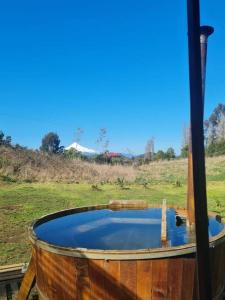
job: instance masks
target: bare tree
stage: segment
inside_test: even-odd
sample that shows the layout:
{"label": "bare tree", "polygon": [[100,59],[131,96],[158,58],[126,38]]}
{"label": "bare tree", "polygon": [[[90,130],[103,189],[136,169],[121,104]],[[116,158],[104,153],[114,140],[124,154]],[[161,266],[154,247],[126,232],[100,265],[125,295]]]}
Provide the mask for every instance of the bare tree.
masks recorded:
{"label": "bare tree", "polygon": [[220,119],[217,126],[217,141],[220,142],[220,141],[225,139],[225,119],[224,117]]}
{"label": "bare tree", "polygon": [[106,152],[108,148],[109,144],[109,141],[107,137],[107,129],[105,128],[100,128],[99,133],[98,139],[97,139],[96,143],[102,150],[102,152]]}
{"label": "bare tree", "polygon": [[189,144],[190,130],[190,129],[188,126],[187,128],[185,124],[183,128],[182,144],[182,148],[183,148]]}
{"label": "bare tree", "polygon": [[213,111],[208,120],[205,121],[205,133],[207,144],[208,145],[216,143],[224,139],[225,133],[225,104],[221,104],[221,103],[217,105],[217,106]]}
{"label": "bare tree", "polygon": [[145,157],[144,155],[145,160],[152,161],[154,158],[154,138],[152,138],[148,140],[145,148]]}
{"label": "bare tree", "polygon": [[75,134],[75,142],[79,143],[83,134],[84,134],[84,130],[81,128],[77,128]]}

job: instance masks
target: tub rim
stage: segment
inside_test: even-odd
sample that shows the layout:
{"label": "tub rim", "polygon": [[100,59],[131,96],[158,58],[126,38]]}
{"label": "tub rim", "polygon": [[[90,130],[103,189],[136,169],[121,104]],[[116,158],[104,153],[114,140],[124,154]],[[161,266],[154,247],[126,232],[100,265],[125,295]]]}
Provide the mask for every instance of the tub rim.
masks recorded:
{"label": "tub rim", "polygon": [[[156,208],[160,208],[160,205],[149,204],[143,201],[137,202],[128,201],[120,202],[119,203],[113,202],[112,203],[78,207],[57,211],[53,213],[45,215],[33,221],[31,225],[28,228],[29,239],[34,246],[55,254],[79,258],[111,260],[131,260],[164,258],[182,256],[189,254],[194,256],[196,252],[196,243],[190,243],[183,245],[170,247],[152,248],[129,250],[109,250],[95,249],[79,248],[58,246],[44,241],[38,238],[35,233],[34,228],[39,225],[51,220],[55,218],[86,211],[105,209],[133,209]],[[225,241],[225,228],[217,235],[210,238],[209,248],[213,248]],[[174,208],[179,215],[186,216],[186,209],[173,205],[169,205],[168,208]],[[214,217],[218,214],[209,211],[208,215]],[[221,217],[221,222],[225,225],[225,219]]]}

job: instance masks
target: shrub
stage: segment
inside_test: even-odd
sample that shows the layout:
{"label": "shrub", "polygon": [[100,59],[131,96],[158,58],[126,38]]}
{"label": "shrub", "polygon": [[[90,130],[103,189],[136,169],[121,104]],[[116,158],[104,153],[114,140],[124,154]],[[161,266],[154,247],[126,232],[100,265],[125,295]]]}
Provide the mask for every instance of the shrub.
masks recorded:
{"label": "shrub", "polygon": [[13,183],[18,181],[17,180],[9,176],[3,175],[0,176],[1,181],[9,183]]}
{"label": "shrub", "polygon": [[125,178],[122,178],[118,177],[116,183],[118,186],[119,184],[119,187],[123,189],[125,184],[124,179]]}

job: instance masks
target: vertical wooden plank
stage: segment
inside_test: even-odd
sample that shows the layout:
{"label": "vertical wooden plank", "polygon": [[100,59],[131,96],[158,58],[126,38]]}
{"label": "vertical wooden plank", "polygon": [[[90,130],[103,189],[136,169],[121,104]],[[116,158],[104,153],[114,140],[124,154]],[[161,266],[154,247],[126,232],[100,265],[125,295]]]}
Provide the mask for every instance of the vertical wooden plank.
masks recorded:
{"label": "vertical wooden plank", "polygon": [[194,287],[196,284],[195,280],[195,276],[196,262],[194,258],[188,259],[189,258],[185,259],[184,257],[183,262],[182,283],[182,287],[181,299],[184,300],[191,300],[193,299],[194,291]]}
{"label": "vertical wooden plank", "polygon": [[152,260],[152,275],[153,273],[152,280],[152,287],[153,285],[152,292],[152,300],[167,300],[167,293],[168,295],[167,287],[168,287],[167,283],[168,271],[167,273],[168,267],[168,260],[166,259],[159,259],[155,260]]}
{"label": "vertical wooden plank", "polygon": [[71,274],[69,274],[70,270],[70,265],[75,267],[75,263],[71,263],[71,257],[64,257],[60,255],[57,255],[41,249],[37,249],[37,284],[40,295],[47,298],[56,300],[60,299],[61,300],[67,299],[73,289],[73,278]]}
{"label": "vertical wooden plank", "polygon": [[194,273],[194,285],[192,299],[195,300],[199,300],[199,293],[198,288],[197,273],[197,268],[195,268],[193,275]]}
{"label": "vertical wooden plank", "polygon": [[187,190],[187,226],[189,226],[192,228],[193,228],[195,221],[195,216],[194,197],[193,176],[193,166],[192,149],[191,130],[190,128],[189,131],[189,138],[188,157],[188,171]]}
{"label": "vertical wooden plank", "polygon": [[106,299],[105,294],[104,285],[105,273],[104,268],[104,264],[103,260],[89,260],[88,268],[89,272],[90,284],[90,289],[91,299],[94,300],[102,300]]}
{"label": "vertical wooden plank", "polygon": [[137,262],[135,261],[121,261],[120,264],[120,272],[121,292],[121,299],[124,299],[128,300],[132,299],[136,299],[137,285]]}
{"label": "vertical wooden plank", "polygon": [[161,230],[161,237],[162,247],[165,247],[167,244],[167,214],[166,216],[167,208],[166,199],[164,199],[162,205],[162,213]]}
{"label": "vertical wooden plank", "polygon": [[106,273],[105,276],[104,281],[105,295],[105,299],[110,300],[121,299],[121,295],[120,278],[120,261],[116,261],[111,260],[107,261],[104,261],[104,268]]}
{"label": "vertical wooden plank", "polygon": [[183,263],[183,259],[181,258],[170,258],[168,261],[168,292],[167,299],[170,300],[178,300],[182,299],[181,294],[184,287],[183,285],[182,287],[182,283]]}
{"label": "vertical wooden plank", "polygon": [[150,260],[141,260],[137,261],[137,299],[150,300],[152,300],[152,275],[153,277],[152,270],[152,261]]}
{"label": "vertical wooden plank", "polygon": [[36,264],[37,280],[37,284],[38,288],[41,292],[41,296],[44,296],[49,298],[50,299],[54,298],[56,292],[53,287],[52,282],[52,280],[54,272],[53,267],[51,263],[51,253],[48,252],[37,247],[36,250]]}
{"label": "vertical wooden plank", "polygon": [[32,256],[27,270],[25,274],[19,291],[17,296],[17,300],[24,300],[28,299],[29,296],[32,288],[34,285],[36,280],[36,276],[35,261],[34,256]]}
{"label": "vertical wooden plank", "polygon": [[84,258],[85,259],[76,258],[75,260],[77,275],[76,287],[77,289],[77,300],[89,300],[91,299],[90,288],[90,283],[88,265],[88,260]]}
{"label": "vertical wooden plank", "polygon": [[49,269],[45,271],[47,271],[47,275],[50,279],[50,285],[47,287],[50,288],[52,296],[54,300],[65,300],[74,298],[74,294],[75,296],[77,292],[76,289],[76,281],[77,275],[74,258],[72,257],[54,254],[55,253],[49,253],[48,261],[49,263]]}
{"label": "vertical wooden plank", "polygon": [[[225,282],[225,270],[224,272],[225,268],[225,254],[224,256],[225,250],[225,241],[224,241],[221,246],[221,250],[222,256],[220,264],[221,264],[221,270],[223,270],[222,279],[223,282]],[[224,299],[225,297],[225,292],[224,294]]]}
{"label": "vertical wooden plank", "polygon": [[217,248],[211,248],[210,251],[211,268],[212,276],[212,288],[213,294],[216,294],[217,292],[217,284],[218,278],[217,280],[218,275],[218,271],[217,267],[218,261],[218,254],[220,253],[217,253]]}
{"label": "vertical wooden plank", "polygon": [[[37,247],[36,250],[36,271],[37,277],[36,282],[38,287],[41,291],[43,294],[47,295],[47,293],[48,281],[45,273],[45,269],[43,264],[42,263],[43,258],[42,255],[42,251],[41,249]],[[41,296],[40,294],[39,296]]]}
{"label": "vertical wooden plank", "polygon": [[224,264],[225,258],[225,249],[223,244],[220,244],[215,247],[210,249],[211,268],[212,274],[212,289],[213,297],[215,297],[219,295],[223,289],[224,288],[225,268],[225,262]]}
{"label": "vertical wooden plank", "polygon": [[[82,268],[79,268],[79,262],[78,265],[76,259],[72,257],[55,254],[41,249],[37,249],[37,285],[39,290],[42,297],[46,297],[50,299],[58,300],[62,300],[73,299],[78,294],[77,289],[79,286],[79,292],[82,296],[84,294],[85,284],[79,285],[83,278]],[[78,281],[78,272],[80,272],[80,278]],[[79,299],[89,299],[84,297]]]}

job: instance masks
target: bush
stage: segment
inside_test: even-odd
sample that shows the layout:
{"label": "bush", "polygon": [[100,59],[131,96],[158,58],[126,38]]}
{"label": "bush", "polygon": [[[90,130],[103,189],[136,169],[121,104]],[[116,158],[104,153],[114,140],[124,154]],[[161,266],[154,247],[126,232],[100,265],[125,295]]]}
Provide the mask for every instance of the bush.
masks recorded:
{"label": "bush", "polygon": [[180,180],[176,180],[174,185],[176,186],[174,187],[181,187],[182,185]]}
{"label": "bush", "polygon": [[0,146],[2,145],[7,146],[11,146],[12,139],[11,136],[6,136],[5,138],[5,133],[4,135],[3,131],[0,130]]}
{"label": "bush", "polygon": [[65,158],[69,159],[82,158],[83,154],[82,156],[82,153],[73,148],[72,148],[68,150],[65,150],[64,154]]}
{"label": "bush", "polygon": [[182,147],[181,150],[181,157],[183,158],[187,158],[188,157],[188,153],[189,149],[188,145],[186,145]]}
{"label": "bush", "polygon": [[174,149],[171,147],[167,149],[166,153],[166,157],[168,160],[175,159],[176,156],[175,153]]}
{"label": "bush", "polygon": [[9,176],[1,175],[0,178],[0,180],[4,182],[11,183],[17,182],[17,180]]}
{"label": "bush", "polygon": [[206,154],[209,156],[219,156],[225,154],[225,139],[222,140],[218,142],[211,143],[206,149]]}
{"label": "bush", "polygon": [[116,183],[116,184],[120,186],[120,188],[122,188],[123,189],[125,184],[124,179],[125,178],[122,178],[118,177]]}
{"label": "bush", "polygon": [[143,177],[138,177],[135,179],[135,183],[136,183],[143,186],[144,188],[148,188],[149,181],[145,178]]}

